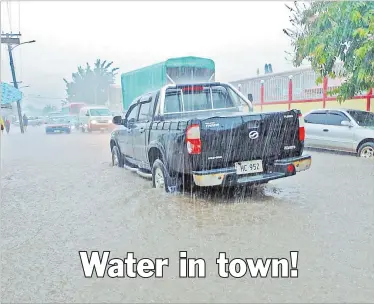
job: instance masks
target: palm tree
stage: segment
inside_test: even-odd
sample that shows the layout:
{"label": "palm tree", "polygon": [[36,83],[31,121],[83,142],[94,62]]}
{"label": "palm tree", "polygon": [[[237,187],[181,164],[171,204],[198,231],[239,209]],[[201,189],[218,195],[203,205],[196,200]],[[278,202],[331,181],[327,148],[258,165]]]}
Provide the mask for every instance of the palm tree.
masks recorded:
{"label": "palm tree", "polygon": [[94,68],[92,69],[89,63],[86,63],[86,67],[78,66],[78,71],[72,74],[72,81],[70,82],[64,78],[66,85],[66,90],[69,101],[93,103],[96,104],[103,104],[107,101],[108,91],[111,84],[114,84],[116,75],[117,75],[119,68],[111,68],[113,62],[102,61],[98,58],[94,64]]}

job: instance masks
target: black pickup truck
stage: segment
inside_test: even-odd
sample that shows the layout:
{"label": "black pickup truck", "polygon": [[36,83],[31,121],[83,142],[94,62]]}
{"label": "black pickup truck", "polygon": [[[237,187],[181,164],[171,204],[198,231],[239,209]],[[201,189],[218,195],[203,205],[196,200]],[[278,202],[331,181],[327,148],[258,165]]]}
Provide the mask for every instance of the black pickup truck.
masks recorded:
{"label": "black pickup truck", "polygon": [[140,176],[152,178],[153,188],[164,188],[166,192],[190,188],[195,185],[203,187],[216,186],[235,186],[247,184],[261,184],[272,180],[295,175],[299,171],[307,170],[311,165],[311,156],[303,155],[305,131],[303,118],[299,110],[264,113],[253,113],[252,103],[230,84],[217,82],[210,83],[167,85],[159,90],[142,95],[133,101],[124,117],[118,116],[113,117],[113,123],[120,126],[111,133],[110,144],[113,165],[136,171]]}

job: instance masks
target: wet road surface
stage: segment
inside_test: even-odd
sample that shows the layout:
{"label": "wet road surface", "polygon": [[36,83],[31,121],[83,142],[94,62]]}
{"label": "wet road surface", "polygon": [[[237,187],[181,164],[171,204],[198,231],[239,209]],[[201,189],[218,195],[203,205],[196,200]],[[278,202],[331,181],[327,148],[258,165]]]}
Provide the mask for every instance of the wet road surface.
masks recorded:
{"label": "wet road surface", "polygon": [[[199,191],[192,195],[169,195],[151,188],[151,182],[129,171],[110,167],[109,134],[44,135],[43,128],[34,127],[23,135],[16,132],[2,138],[1,219],[2,249],[1,302],[97,302],[218,302],[222,303],[235,302],[373,302],[374,295],[374,162],[347,155],[339,155],[312,151],[313,161],[312,168],[293,177],[272,182],[266,186],[245,194],[205,194]],[[124,258],[127,252],[134,252],[136,258],[150,257],[170,257],[170,267],[166,268],[162,279],[122,278],[85,278],[78,254],[80,250],[111,250],[111,257]],[[219,277],[215,262],[219,252],[227,252],[229,258],[244,258],[289,257],[289,251],[299,251],[299,278],[251,278],[248,274],[241,279]],[[207,277],[198,279],[178,279],[178,253],[182,250],[188,251],[189,257],[204,258],[207,264]]]}

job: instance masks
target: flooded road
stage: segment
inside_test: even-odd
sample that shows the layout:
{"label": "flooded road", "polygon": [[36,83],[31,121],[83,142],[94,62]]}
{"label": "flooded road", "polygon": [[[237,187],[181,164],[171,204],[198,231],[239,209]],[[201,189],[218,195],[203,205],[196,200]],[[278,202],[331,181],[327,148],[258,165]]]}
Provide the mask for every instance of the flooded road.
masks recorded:
{"label": "flooded road", "polygon": [[[73,302],[77,303],[100,302],[172,302],[176,303],[197,302],[237,303],[252,302],[373,302],[374,295],[374,162],[350,156],[311,151],[313,158],[312,168],[293,177],[272,182],[246,195],[197,192],[193,195],[169,195],[151,188],[151,182],[129,171],[110,167],[109,134],[95,134],[45,135],[42,128],[30,128],[24,136],[15,132],[2,138],[2,195],[1,218],[2,249],[1,296],[3,302]],[[164,278],[135,279],[85,278],[78,252],[83,250],[111,251],[111,257],[125,258],[127,252],[134,252],[136,258],[170,258],[170,267],[165,269]],[[248,275],[240,279],[219,277],[215,261],[219,252],[226,252],[229,258],[289,258],[289,251],[299,251],[299,278],[252,278]],[[198,279],[182,279],[178,277],[178,251],[188,251],[188,257],[204,258],[207,265],[207,277]]]}

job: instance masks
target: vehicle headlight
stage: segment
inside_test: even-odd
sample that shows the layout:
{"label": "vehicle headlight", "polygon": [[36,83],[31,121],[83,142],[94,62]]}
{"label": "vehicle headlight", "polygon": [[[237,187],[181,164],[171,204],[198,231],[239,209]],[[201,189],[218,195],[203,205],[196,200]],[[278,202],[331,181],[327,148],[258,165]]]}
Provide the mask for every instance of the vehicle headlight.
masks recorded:
{"label": "vehicle headlight", "polygon": [[98,122],[95,120],[91,120],[90,123],[95,124]]}

